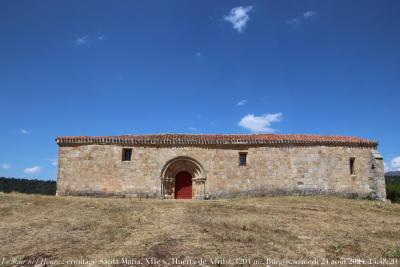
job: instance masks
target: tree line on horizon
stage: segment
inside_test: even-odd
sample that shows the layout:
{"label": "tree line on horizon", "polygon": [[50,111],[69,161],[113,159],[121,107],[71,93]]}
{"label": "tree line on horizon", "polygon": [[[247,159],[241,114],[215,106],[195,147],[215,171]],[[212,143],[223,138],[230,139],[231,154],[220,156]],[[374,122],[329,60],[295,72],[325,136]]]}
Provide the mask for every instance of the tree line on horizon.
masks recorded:
{"label": "tree line on horizon", "polygon": [[13,192],[17,192],[30,194],[56,195],[56,181],[49,181],[34,179],[35,180],[15,178],[0,177],[0,192],[10,193]]}

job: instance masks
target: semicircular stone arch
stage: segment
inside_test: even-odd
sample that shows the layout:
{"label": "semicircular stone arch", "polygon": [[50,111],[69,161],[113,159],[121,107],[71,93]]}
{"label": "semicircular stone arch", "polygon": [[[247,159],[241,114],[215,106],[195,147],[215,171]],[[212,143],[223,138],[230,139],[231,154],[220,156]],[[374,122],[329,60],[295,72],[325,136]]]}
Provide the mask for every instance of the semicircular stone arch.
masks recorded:
{"label": "semicircular stone arch", "polygon": [[187,172],[191,175],[192,179],[192,198],[200,199],[204,198],[205,192],[205,184],[207,177],[204,169],[202,165],[196,160],[190,157],[184,156],[179,156],[168,161],[164,166],[161,173],[161,189],[162,197],[167,198],[174,198],[175,183],[175,179],[178,173],[183,172]]}

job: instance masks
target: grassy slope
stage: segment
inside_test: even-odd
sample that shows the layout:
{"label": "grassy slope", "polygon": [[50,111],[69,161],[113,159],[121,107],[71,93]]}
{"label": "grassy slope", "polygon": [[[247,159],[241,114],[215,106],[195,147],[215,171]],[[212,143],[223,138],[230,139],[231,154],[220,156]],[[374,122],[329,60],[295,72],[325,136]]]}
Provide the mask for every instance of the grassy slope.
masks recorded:
{"label": "grassy slope", "polygon": [[36,254],[55,259],[106,259],[122,257],[153,257],[169,259],[173,257],[209,258],[214,257],[250,257],[254,259],[271,258],[300,258],[327,257],[332,259],[349,256],[358,257],[382,257],[384,249],[400,246],[400,204],[388,204],[370,201],[344,199],[328,196],[250,198],[210,201],[174,201],[71,197],[59,197],[0,193],[0,236],[3,244],[0,248],[0,257],[23,257]]}

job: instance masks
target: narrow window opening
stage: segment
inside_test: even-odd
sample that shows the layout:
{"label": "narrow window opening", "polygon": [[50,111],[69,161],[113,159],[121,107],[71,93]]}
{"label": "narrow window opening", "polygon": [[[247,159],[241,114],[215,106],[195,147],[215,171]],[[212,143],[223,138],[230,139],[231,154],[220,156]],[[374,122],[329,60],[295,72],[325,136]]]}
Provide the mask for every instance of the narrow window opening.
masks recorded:
{"label": "narrow window opening", "polygon": [[239,154],[239,166],[246,166],[247,162],[247,153],[241,152]]}
{"label": "narrow window opening", "polygon": [[122,161],[131,161],[132,151],[132,149],[126,148],[124,148],[122,152]]}
{"label": "narrow window opening", "polygon": [[355,165],[354,167],[355,163],[355,158],[350,158],[350,173],[351,175],[355,175]]}

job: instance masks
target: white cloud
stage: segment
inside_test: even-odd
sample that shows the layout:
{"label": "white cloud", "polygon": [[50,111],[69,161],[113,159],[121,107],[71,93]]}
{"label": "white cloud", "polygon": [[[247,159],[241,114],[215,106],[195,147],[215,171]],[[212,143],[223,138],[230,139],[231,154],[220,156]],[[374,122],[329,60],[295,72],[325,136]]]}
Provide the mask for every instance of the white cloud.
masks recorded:
{"label": "white cloud", "polygon": [[197,58],[201,58],[202,57],[202,53],[200,52],[196,52],[196,54],[195,54]]}
{"label": "white cloud", "polygon": [[28,130],[22,128],[20,132],[22,133],[20,134],[29,134],[32,132]]}
{"label": "white cloud", "polygon": [[225,16],[224,17],[224,21],[225,20],[232,23],[234,29],[238,31],[238,32],[242,32],[244,29],[250,18],[248,14],[252,9],[254,7],[250,6],[243,7],[241,6],[237,6],[239,7],[232,8],[230,11],[229,15]]}
{"label": "white cloud", "polygon": [[89,36],[87,35],[85,36],[84,36],[76,38],[75,43],[77,45],[82,45],[87,44]]}
{"label": "white cloud", "polygon": [[394,158],[388,163],[384,163],[385,172],[394,171],[400,171],[400,156],[398,156]]}
{"label": "white cloud", "polygon": [[256,116],[253,114],[249,114],[243,117],[238,124],[238,125],[247,129],[251,131],[252,132],[263,132],[270,133],[275,132],[275,129],[271,128],[271,124],[274,122],[278,122],[282,120],[282,113],[276,113],[272,114],[265,114],[260,116]]}
{"label": "white cloud", "polygon": [[6,163],[2,163],[1,166],[2,169],[10,169],[12,166],[10,164]]}
{"label": "white cloud", "polygon": [[399,171],[400,169],[400,156],[396,156],[398,157],[393,158],[391,162],[390,163],[391,166],[390,167],[394,169]]}
{"label": "white cloud", "polygon": [[317,12],[309,10],[303,13],[302,16],[300,16],[287,20],[287,24],[288,24],[296,28],[300,26],[303,22],[304,21],[313,17],[317,15]]}
{"label": "white cloud", "polygon": [[295,18],[288,20],[287,23],[288,24],[294,27],[296,27],[300,26],[302,22],[301,19],[297,18]]}
{"label": "white cloud", "polygon": [[29,174],[35,174],[41,172],[42,168],[39,166],[35,166],[33,167],[24,169],[24,173]]}
{"label": "white cloud", "polygon": [[188,127],[188,130],[193,131],[193,132],[198,130],[196,129],[198,128],[191,126],[193,127]]}
{"label": "white cloud", "polygon": [[46,160],[50,161],[52,166],[57,166],[58,164],[58,160],[54,158],[50,158]]}
{"label": "white cloud", "polygon": [[237,106],[241,106],[246,105],[248,101],[245,99],[241,100],[237,103]]}
{"label": "white cloud", "polygon": [[316,15],[317,13],[314,11],[310,11],[312,10],[308,11],[307,11],[303,13],[303,17],[306,18],[310,18]]}
{"label": "white cloud", "polygon": [[76,38],[74,41],[74,42],[77,46],[81,46],[85,45],[89,47],[91,42],[98,41],[102,41],[105,39],[105,35],[99,33],[97,34],[92,34],[92,36],[88,35],[81,36]]}

